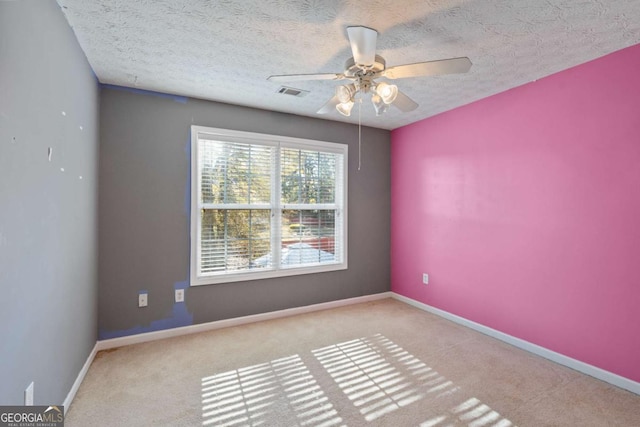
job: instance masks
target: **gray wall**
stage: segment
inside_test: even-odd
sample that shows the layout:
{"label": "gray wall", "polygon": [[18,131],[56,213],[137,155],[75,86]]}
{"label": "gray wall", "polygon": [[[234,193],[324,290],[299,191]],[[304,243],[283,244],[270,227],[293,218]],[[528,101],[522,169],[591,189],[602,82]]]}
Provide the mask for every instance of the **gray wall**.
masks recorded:
{"label": "gray wall", "polygon": [[[363,128],[362,170],[358,171],[357,126],[230,105],[104,86],[101,93],[101,125],[99,211],[99,338],[102,339],[301,306],[382,292],[390,290],[389,242],[390,228],[390,132],[381,129]],[[189,265],[189,153],[191,124],[329,141],[349,144],[349,196],[348,217],[349,269],[343,271],[188,288]],[[149,307],[137,308],[137,294],[141,289],[149,291]],[[184,304],[173,302],[174,288],[186,288]]]}
{"label": "gray wall", "polygon": [[[98,84],[62,13],[54,0],[0,2],[0,290],[0,404],[24,404],[24,388],[35,381],[35,404],[61,404],[95,344],[97,325],[97,238],[96,212],[98,121]],[[52,147],[52,160],[48,162],[48,147]]]}

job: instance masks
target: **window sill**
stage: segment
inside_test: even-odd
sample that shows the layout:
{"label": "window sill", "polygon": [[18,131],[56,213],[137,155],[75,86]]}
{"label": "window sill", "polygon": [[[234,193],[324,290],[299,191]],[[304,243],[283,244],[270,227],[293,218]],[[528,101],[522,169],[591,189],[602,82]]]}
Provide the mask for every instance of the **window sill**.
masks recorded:
{"label": "window sill", "polygon": [[247,272],[230,273],[224,274],[195,277],[191,276],[190,286],[197,286],[218,284],[234,282],[259,280],[264,279],[310,274],[344,270],[348,268],[347,263],[337,263],[318,266],[302,267],[290,267],[277,270],[263,270]]}

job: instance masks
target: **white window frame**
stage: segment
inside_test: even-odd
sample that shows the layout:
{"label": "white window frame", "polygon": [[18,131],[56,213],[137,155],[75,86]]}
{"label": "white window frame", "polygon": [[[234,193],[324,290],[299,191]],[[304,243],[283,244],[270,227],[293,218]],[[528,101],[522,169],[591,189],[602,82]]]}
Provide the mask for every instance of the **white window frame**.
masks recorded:
{"label": "white window frame", "polygon": [[[281,136],[191,125],[191,178],[190,227],[191,231],[190,248],[190,285],[194,286],[262,279],[343,270],[348,268],[348,231],[347,227],[348,219],[347,209],[348,203],[348,146],[345,144]],[[271,249],[273,253],[274,265],[272,269],[266,270],[257,269],[244,271],[199,275],[200,225],[200,197],[201,191],[198,170],[198,141],[202,133],[213,139],[228,140],[275,146],[276,150],[275,169],[272,173],[271,205],[273,210],[271,223],[272,237]],[[320,265],[296,267],[277,267],[280,259],[281,213],[283,209],[295,209],[296,205],[281,204],[280,167],[280,147],[338,153],[343,156],[342,172],[343,178],[342,189],[336,195],[336,238],[341,237],[342,247],[342,261]],[[323,209],[320,203],[317,208]]]}

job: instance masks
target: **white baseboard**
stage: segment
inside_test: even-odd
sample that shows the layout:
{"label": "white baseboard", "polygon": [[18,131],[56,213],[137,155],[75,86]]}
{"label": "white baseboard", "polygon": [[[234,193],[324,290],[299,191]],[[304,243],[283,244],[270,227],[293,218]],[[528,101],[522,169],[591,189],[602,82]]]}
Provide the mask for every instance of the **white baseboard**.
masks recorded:
{"label": "white baseboard", "polygon": [[393,292],[382,293],[340,300],[300,307],[194,325],[112,339],[98,341],[91,352],[76,379],[63,404],[66,412],[69,408],[86,374],[98,351],[173,337],[218,329],[285,317],[389,298],[392,298],[477,331],[529,352],[545,358],[616,386],[640,395],[640,383],[571,358],[542,347],[436,308]]}
{"label": "white baseboard", "polygon": [[200,324],[152,332],[117,338],[98,341],[96,345],[98,351],[162,339],[201,332],[241,325],[257,322],[302,314],[317,311],[329,309],[393,297],[391,292],[384,292],[377,294],[369,295],[293,308],[258,314],[216,321]]}
{"label": "white baseboard", "polygon": [[218,329],[301,314],[373,301],[392,297],[391,291],[382,293],[322,303],[306,306],[247,316],[176,328],[124,337],[97,341],[76,379],[63,403],[66,412],[70,407],[75,396],[86,374],[98,351],[139,343],[147,342],[162,339],[183,335]]}
{"label": "white baseboard", "polygon": [[98,351],[97,344],[93,348],[78,375],[65,399],[63,403],[65,413],[67,412],[72,402],[92,363]]}
{"label": "white baseboard", "polygon": [[640,395],[640,383],[599,368],[526,341],[458,316],[407,297],[398,294],[394,292],[390,292],[392,298],[403,302],[415,307],[477,331],[534,354],[611,384],[634,393]]}

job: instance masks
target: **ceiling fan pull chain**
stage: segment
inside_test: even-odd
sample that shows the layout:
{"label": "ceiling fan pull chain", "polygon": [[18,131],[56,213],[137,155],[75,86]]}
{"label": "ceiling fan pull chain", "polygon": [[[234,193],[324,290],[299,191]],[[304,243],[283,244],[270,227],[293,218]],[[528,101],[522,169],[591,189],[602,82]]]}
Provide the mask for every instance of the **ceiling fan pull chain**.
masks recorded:
{"label": "ceiling fan pull chain", "polygon": [[361,167],[361,109],[362,99],[361,96],[358,100],[358,127],[358,135],[359,139],[358,143],[359,143],[358,149],[359,153],[358,166],[358,171],[360,171]]}

